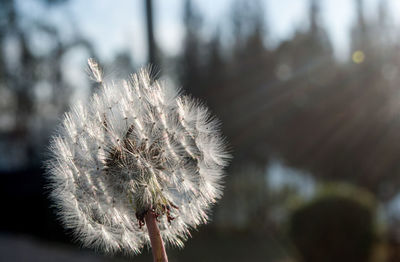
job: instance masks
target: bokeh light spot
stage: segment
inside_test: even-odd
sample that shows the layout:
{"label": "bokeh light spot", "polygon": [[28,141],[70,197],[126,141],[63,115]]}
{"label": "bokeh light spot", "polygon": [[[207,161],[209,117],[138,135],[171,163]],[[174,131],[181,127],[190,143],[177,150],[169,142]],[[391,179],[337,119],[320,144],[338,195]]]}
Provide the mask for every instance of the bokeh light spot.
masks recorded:
{"label": "bokeh light spot", "polygon": [[365,58],[365,53],[363,51],[359,50],[355,51],[352,55],[352,61],[357,64],[360,64],[364,62]]}

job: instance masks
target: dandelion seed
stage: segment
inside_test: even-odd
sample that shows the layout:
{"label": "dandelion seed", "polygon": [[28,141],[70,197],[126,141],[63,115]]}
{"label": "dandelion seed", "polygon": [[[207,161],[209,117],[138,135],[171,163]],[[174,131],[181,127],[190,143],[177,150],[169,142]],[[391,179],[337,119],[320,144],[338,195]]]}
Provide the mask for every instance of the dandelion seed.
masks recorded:
{"label": "dandelion seed", "polygon": [[89,60],[88,58],[88,63],[89,69],[88,67],[88,72],[92,80],[96,82],[100,83],[104,80],[102,80],[103,76],[102,70],[98,64],[94,59],[90,58]]}
{"label": "dandelion seed", "polygon": [[[111,252],[139,253],[143,246],[153,243],[151,231],[158,230],[162,240],[169,244],[182,247],[184,242],[190,234],[189,230],[207,221],[209,208],[222,194],[222,179],[223,169],[227,164],[230,156],[226,150],[225,143],[218,129],[218,123],[210,114],[205,106],[190,97],[180,95],[179,91],[160,82],[151,80],[148,71],[143,69],[126,81],[110,84],[103,82],[102,73],[98,64],[93,59],[89,59],[89,66],[93,79],[102,85],[86,105],[77,104],[66,115],[51,143],[50,149],[52,157],[47,163],[52,197],[58,209],[60,219],[66,228],[73,230],[75,237],[85,246]],[[153,216],[156,222],[149,220]]]}

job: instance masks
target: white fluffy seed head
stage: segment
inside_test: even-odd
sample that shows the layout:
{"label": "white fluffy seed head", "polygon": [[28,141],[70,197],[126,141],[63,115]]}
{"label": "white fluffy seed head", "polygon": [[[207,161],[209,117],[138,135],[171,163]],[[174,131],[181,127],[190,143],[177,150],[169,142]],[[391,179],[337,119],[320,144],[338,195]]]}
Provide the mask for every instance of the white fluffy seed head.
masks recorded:
{"label": "white fluffy seed head", "polygon": [[143,224],[144,215],[151,210],[158,215],[158,224],[164,241],[175,246],[183,246],[183,242],[190,234],[188,230],[208,221],[209,207],[221,197],[223,170],[230,157],[226,150],[225,142],[219,131],[219,124],[210,114],[205,106],[189,97],[180,95],[177,90],[160,82],[151,80],[148,71],[143,69],[126,81],[104,83],[99,65],[91,58],[88,65],[93,78],[102,85],[87,104],[78,103],[66,114],[51,143],[51,158],[47,163],[52,197],[65,227],[74,231],[76,239],[86,246],[109,252],[139,253],[143,246],[150,243],[146,228]]}

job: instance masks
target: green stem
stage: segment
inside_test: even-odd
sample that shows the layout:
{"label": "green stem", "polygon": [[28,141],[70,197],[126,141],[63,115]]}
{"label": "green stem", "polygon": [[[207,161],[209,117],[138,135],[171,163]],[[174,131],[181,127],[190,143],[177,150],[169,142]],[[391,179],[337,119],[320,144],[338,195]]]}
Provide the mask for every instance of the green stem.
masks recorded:
{"label": "green stem", "polygon": [[157,225],[156,215],[152,211],[148,211],[146,215],[145,216],[145,221],[148,231],[151,243],[152,248],[153,260],[155,262],[168,262],[168,260],[163,241],[161,237],[160,231]]}

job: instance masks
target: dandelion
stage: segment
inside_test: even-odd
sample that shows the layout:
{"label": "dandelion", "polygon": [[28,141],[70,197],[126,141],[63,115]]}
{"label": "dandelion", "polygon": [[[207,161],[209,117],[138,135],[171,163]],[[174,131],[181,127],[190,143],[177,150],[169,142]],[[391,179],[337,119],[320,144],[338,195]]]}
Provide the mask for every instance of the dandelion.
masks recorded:
{"label": "dandelion", "polygon": [[103,80],[100,66],[93,60],[89,58],[89,70],[93,79],[100,84],[99,89],[86,104],[78,103],[66,114],[56,134],[52,138],[50,149],[51,157],[47,163],[52,197],[61,220],[65,227],[72,230],[76,239],[84,246],[91,247],[108,252],[124,252],[128,254],[136,254],[146,245],[152,245],[154,258],[167,260],[163,243],[181,247],[190,234],[189,230],[207,222],[209,209],[222,195],[222,184],[223,170],[229,159],[224,140],[220,133],[218,121],[211,115],[205,106],[190,97],[181,95],[178,90],[159,81],[153,81],[147,70],[143,69],[126,80],[108,83]]}

